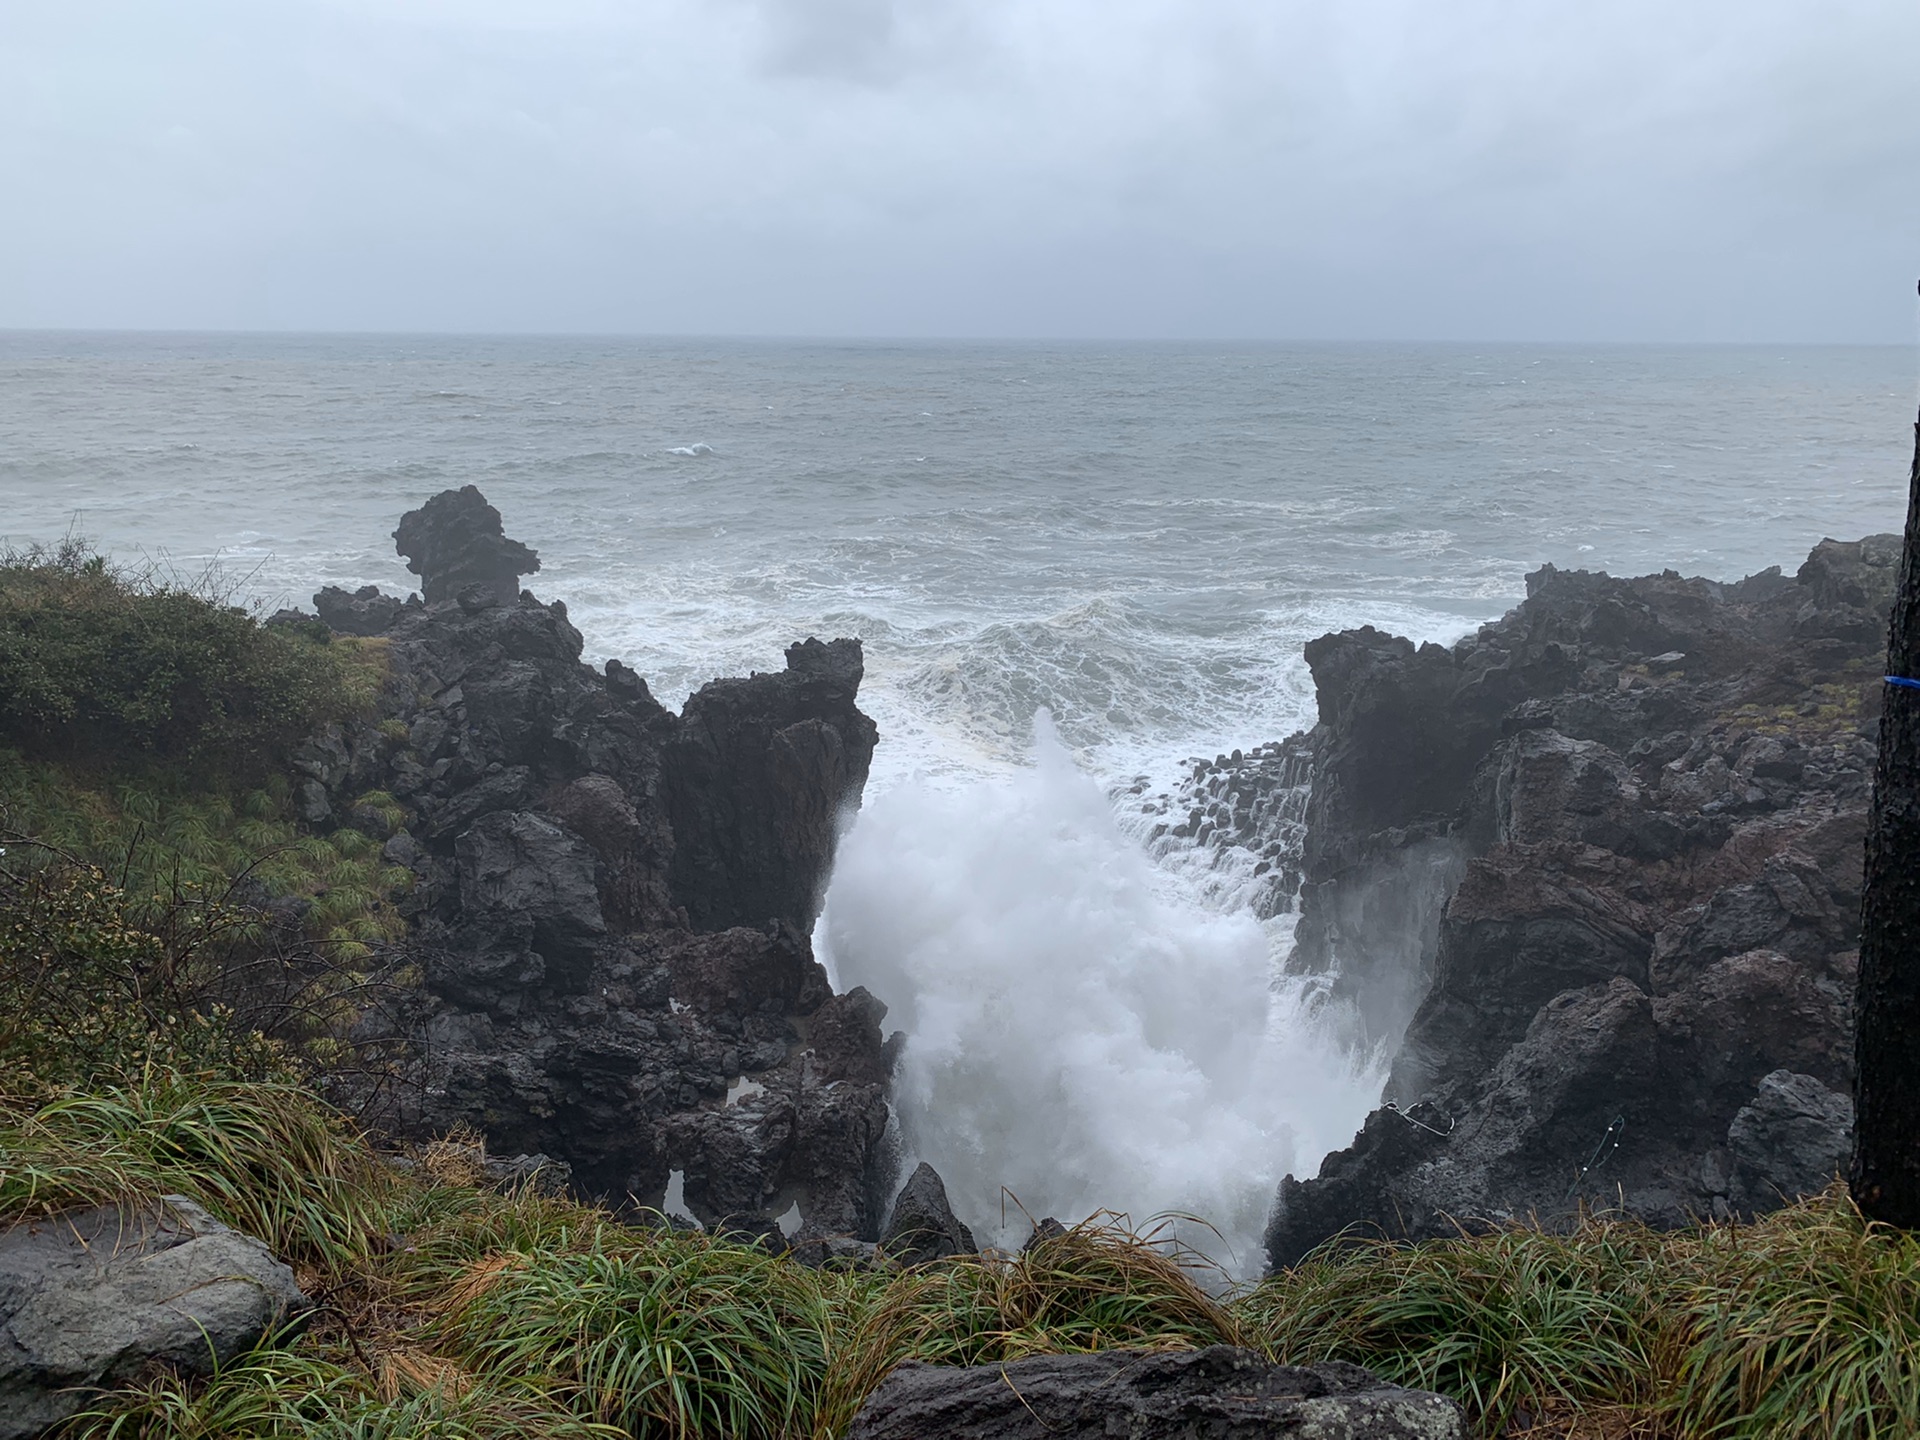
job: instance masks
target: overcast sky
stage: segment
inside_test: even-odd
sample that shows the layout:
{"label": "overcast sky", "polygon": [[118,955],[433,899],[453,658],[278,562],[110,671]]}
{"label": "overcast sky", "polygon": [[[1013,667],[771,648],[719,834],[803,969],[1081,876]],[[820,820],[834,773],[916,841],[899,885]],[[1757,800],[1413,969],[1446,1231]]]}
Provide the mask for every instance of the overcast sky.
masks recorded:
{"label": "overcast sky", "polygon": [[1910,0],[637,0],[0,0],[0,326],[626,332],[813,335],[1911,341],[1920,250],[1920,3]]}

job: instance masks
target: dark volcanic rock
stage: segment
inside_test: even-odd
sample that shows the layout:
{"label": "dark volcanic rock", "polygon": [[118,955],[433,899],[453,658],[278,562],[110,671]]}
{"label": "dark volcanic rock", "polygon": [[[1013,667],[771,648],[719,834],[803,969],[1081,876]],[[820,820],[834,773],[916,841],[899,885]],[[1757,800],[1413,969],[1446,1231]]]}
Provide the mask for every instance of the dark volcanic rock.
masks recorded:
{"label": "dark volcanic rock", "polygon": [[810,924],[818,905],[817,885],[826,872],[840,807],[863,789],[878,731],[853,705],[864,667],[858,641],[811,639],[788,648],[784,673],[712,681],[688,700],[668,752],[667,802],[676,844],[671,869],[672,890],[698,928],[764,924],[775,916]]}
{"label": "dark volcanic rock", "polygon": [[1741,1108],[1728,1129],[1727,1144],[1733,1163],[1730,1179],[1731,1203],[1735,1209],[1762,1209],[1822,1190],[1844,1172],[1850,1149],[1854,1115],[1851,1096],[1823,1085],[1818,1079],[1782,1069],[1766,1074],[1749,1103]]}
{"label": "dark volcanic rock", "polygon": [[366,586],[350,594],[339,587],[327,586],[313,597],[319,620],[334,632],[363,637],[385,634],[397,620],[405,607],[405,602],[382,593],[374,586]]}
{"label": "dark volcanic rock", "polygon": [[165,1366],[201,1376],[236,1357],[309,1306],[290,1271],[257,1240],[230,1229],[185,1197],[171,1196],[144,1208],[89,1208],[13,1224],[0,1232],[0,1440],[23,1440],[80,1411],[104,1387],[134,1378],[153,1366]]}
{"label": "dark volcanic rock", "polygon": [[1390,1386],[1360,1367],[1336,1362],[1311,1367],[1277,1366],[1248,1350],[1215,1346],[1192,1352],[1107,1351],[1080,1355],[1043,1356],[1002,1364],[949,1368],[910,1361],[897,1366],[861,1409],[847,1430],[847,1440],[1201,1440],[1274,1440],[1291,1435],[1313,1440],[1466,1440],[1469,1432],[1459,1406],[1442,1396]]}
{"label": "dark volcanic rock", "polygon": [[[581,663],[582,639],[563,607],[517,591],[517,576],[536,567],[532,552],[502,536],[498,513],[471,487],[438,496],[404,518],[396,537],[422,578],[427,603],[400,607],[385,633],[391,669],[374,722],[317,736],[294,757],[313,824],[371,824],[406,883],[397,898],[421,961],[425,987],[395,1013],[367,1017],[360,1039],[399,1048],[410,1081],[392,1124],[411,1133],[474,1125],[495,1152],[552,1155],[588,1194],[656,1208],[679,1170],[688,1207],[704,1222],[759,1233],[798,1204],[804,1233],[874,1238],[891,1175],[884,1100],[890,1064],[879,1003],[862,991],[835,997],[806,939],[842,812],[858,802],[877,734],[855,702],[863,665],[857,640],[792,646],[784,673],[710,683],[678,717],[658,705],[639,676],[612,660],[601,674]],[[406,818],[396,834],[378,828],[396,801]]]}
{"label": "dark volcanic rock", "polygon": [[519,577],[539,570],[538,554],[525,545],[504,536],[501,516],[474,485],[467,485],[456,491],[444,491],[402,517],[394,536],[398,552],[408,560],[408,568],[422,577],[422,595],[428,605],[459,599],[473,586],[480,592],[464,604],[509,603],[519,594]]}
{"label": "dark volcanic rock", "polygon": [[882,1243],[889,1256],[905,1265],[921,1264],[952,1256],[976,1253],[978,1248],[970,1229],[952,1213],[942,1178],[932,1166],[922,1161],[899,1192]]}
{"label": "dark volcanic rock", "polygon": [[[1580,1203],[1618,1205],[1655,1223],[1749,1210],[1804,1191],[1828,1155],[1835,1113],[1817,1096],[1756,1095],[1773,1071],[1792,1071],[1830,1095],[1849,1088],[1854,945],[1880,643],[1900,544],[1891,536],[1822,543],[1792,580],[1772,570],[1730,586],[1668,573],[1628,580],[1546,568],[1529,577],[1525,603],[1447,651],[1364,630],[1325,637],[1307,648],[1321,700],[1304,846],[1297,970],[1326,973],[1331,991],[1354,1002],[1364,1039],[1397,1049],[1383,1110],[1312,1179],[1283,1182],[1267,1240],[1277,1266],[1346,1228],[1412,1238],[1514,1217],[1569,1218]],[[1728,1136],[1750,1107],[1738,1158]]]}

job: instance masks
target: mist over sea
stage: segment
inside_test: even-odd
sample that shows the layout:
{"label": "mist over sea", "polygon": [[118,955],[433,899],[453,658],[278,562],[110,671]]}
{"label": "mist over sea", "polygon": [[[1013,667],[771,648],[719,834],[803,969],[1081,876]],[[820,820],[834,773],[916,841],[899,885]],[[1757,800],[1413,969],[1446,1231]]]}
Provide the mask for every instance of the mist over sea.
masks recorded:
{"label": "mist over sea", "polygon": [[122,559],[144,554],[193,576],[212,563],[253,604],[306,604],[320,584],[412,588],[389,537],[399,514],[445,487],[476,483],[543,560],[534,592],[565,601],[593,660],[625,659],[671,707],[712,676],[778,667],[790,640],[856,634],[867,646],[862,702],[882,731],[864,811],[850,825],[817,939],[840,984],[867,983],[912,1035],[896,1093],[907,1154],[932,1159],[984,1241],[1025,1226],[1002,1185],[1033,1215],[1186,1210],[1214,1222],[1244,1269],[1278,1175],[1311,1172],[1377,1098],[1380,1057],[1345,1054],[1307,991],[1275,979],[1292,920],[1249,911],[1247,856],[1148,840],[1137,794],[1178,793],[1190,759],[1274,740],[1312,721],[1304,640],[1361,622],[1445,642],[1514,604],[1541,562],[1629,574],[1664,568],[1730,579],[1774,563],[1792,569],[1816,540],[1901,528],[1914,396],[1914,354],[1902,348],[925,344],[0,333],[0,537],[17,545],[77,530]]}

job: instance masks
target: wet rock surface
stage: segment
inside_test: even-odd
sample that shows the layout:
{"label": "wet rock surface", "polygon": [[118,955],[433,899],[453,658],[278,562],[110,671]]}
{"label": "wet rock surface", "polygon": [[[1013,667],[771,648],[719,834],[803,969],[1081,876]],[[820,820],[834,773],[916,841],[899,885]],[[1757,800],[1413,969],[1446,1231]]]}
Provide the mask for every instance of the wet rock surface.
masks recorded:
{"label": "wet rock surface", "polygon": [[1542,568],[1517,609],[1447,650],[1364,629],[1322,637],[1306,649],[1318,691],[1319,723],[1305,738],[1314,767],[1300,865],[1301,924],[1293,965],[1352,1003],[1361,1042],[1397,1049],[1382,1110],[1313,1177],[1283,1180],[1267,1240],[1275,1266],[1346,1229],[1416,1238],[1533,1215],[1552,1224],[1584,1205],[1621,1207],[1658,1225],[1764,1209],[1824,1184],[1846,1146],[1861,861],[1885,627],[1901,542],[1879,535],[1856,543],[1823,541],[1793,577],[1772,569],[1732,585],[1665,574],[1629,579]]}
{"label": "wet rock surface", "polygon": [[1218,1345],[1193,1352],[1153,1353],[1122,1351],[1039,1357],[1002,1364],[950,1368],[908,1361],[895,1369],[855,1416],[846,1440],[1197,1440],[1273,1440],[1291,1435],[1314,1440],[1465,1440],[1470,1433],[1459,1406],[1442,1396],[1390,1386],[1360,1367],[1336,1362],[1312,1367],[1277,1366],[1248,1350]]}
{"label": "wet rock surface", "polygon": [[932,1166],[922,1161],[909,1178],[894,1201],[882,1246],[891,1258],[904,1265],[921,1264],[948,1257],[978,1253],[978,1246],[970,1229],[953,1214],[942,1179]]}
{"label": "wet rock surface", "polygon": [[[403,516],[394,534],[397,552],[408,560],[408,569],[421,577],[422,598],[430,605],[467,598],[467,603],[510,603],[520,593],[519,577],[539,571],[539,561],[534,550],[505,536],[501,516],[474,485],[442,492]],[[369,600],[364,590],[355,598]]]}
{"label": "wet rock surface", "polygon": [[676,715],[656,702],[642,678],[616,660],[599,672],[581,662],[583,642],[563,606],[518,590],[518,577],[538,566],[532,550],[503,536],[499,514],[472,488],[441,494],[403,519],[396,540],[424,581],[424,604],[357,595],[323,608],[383,637],[390,670],[375,718],[316,737],[296,755],[298,805],[310,825],[359,827],[380,841],[397,880],[420,981],[411,994],[365,1018],[358,1038],[402,1057],[388,1123],[405,1134],[474,1126],[494,1153],[547,1155],[569,1167],[575,1189],[620,1205],[659,1207],[676,1171],[689,1209],[703,1222],[761,1232],[797,1204],[806,1235],[852,1235],[873,1241],[893,1177],[887,1143],[885,1008],[864,991],[836,997],[807,940],[842,810],[858,803],[877,735],[855,702],[863,668],[858,640],[804,641],[788,649],[785,670],[710,683]]}
{"label": "wet rock surface", "polygon": [[173,1195],[143,1208],[94,1207],[13,1224],[0,1232],[0,1440],[26,1440],[81,1410],[98,1391],[159,1364],[204,1376],[309,1308],[290,1271],[259,1241],[224,1226],[192,1201]]}

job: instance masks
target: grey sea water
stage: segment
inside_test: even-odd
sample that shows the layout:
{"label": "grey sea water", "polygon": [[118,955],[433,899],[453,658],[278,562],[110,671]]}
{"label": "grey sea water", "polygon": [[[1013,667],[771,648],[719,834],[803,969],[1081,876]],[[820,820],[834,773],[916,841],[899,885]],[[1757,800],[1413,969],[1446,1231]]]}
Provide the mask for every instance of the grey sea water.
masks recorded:
{"label": "grey sea water", "polygon": [[411,586],[388,538],[399,514],[444,487],[477,483],[544,560],[535,592],[566,601],[594,659],[622,657],[671,705],[711,676],[777,667],[785,644],[807,634],[861,636],[869,664],[862,700],[883,731],[867,806],[846,837],[818,939],[842,983],[868,982],[913,1034],[897,1095],[909,1151],[937,1161],[965,1216],[988,1231],[1003,1183],[1035,1214],[1183,1208],[1215,1219],[1243,1264],[1277,1174],[1314,1167],[1377,1096],[1379,1058],[1340,1054],[1300,996],[1273,979],[1291,924],[1245,912],[1245,856],[1148,846],[1121,782],[1176,789],[1185,759],[1278,738],[1311,719],[1303,641],[1360,622],[1444,641],[1514,604],[1539,563],[1634,573],[1667,567],[1722,578],[1798,562],[1817,539],[1900,528],[1914,397],[1914,355],[1894,348],[853,344],[592,339],[93,335],[0,334],[0,536],[18,545],[79,530],[123,558],[142,553],[193,575],[214,562],[248,600],[304,604],[319,584]]}
{"label": "grey sea water", "polygon": [[1901,514],[1914,356],[1895,348],[884,345],[564,339],[108,335],[0,333],[0,534],[16,542],[80,529],[117,553],[146,552],[193,572],[215,557],[256,599],[302,603],[320,583],[410,585],[388,539],[398,514],[444,486],[477,483],[544,558],[535,590],[567,599],[594,653],[635,663],[669,703],[714,674],[776,663],[786,641],[810,630],[856,633],[866,639],[887,776],[918,766],[967,767],[1022,748],[1035,707],[1050,706],[1067,743],[1105,769],[1284,732],[1305,714],[1300,642],[1333,626],[1369,621],[1430,639],[1454,634],[1512,604],[1539,562],[1633,572],[1665,567],[1722,577],[1799,559],[1817,538],[1897,527]]}

